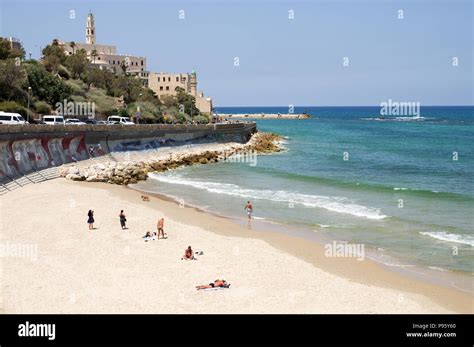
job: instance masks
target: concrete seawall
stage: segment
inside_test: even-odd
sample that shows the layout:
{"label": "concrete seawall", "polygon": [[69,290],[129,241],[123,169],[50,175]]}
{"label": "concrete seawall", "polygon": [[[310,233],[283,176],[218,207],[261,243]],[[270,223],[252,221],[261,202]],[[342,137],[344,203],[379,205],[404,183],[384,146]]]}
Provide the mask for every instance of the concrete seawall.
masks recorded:
{"label": "concrete seawall", "polygon": [[130,126],[112,125],[0,125],[0,182],[5,182],[33,171],[100,156],[113,152],[150,149],[196,142],[224,142],[233,141],[242,143],[247,141],[256,130],[256,123],[239,123],[237,124],[172,125],[134,125]]}

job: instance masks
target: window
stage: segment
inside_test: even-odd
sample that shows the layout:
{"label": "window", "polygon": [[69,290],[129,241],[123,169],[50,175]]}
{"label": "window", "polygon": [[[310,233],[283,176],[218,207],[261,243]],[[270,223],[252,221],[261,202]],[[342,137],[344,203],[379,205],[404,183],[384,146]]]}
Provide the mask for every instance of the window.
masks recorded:
{"label": "window", "polygon": [[101,60],[100,56],[99,58],[98,56],[98,60]]}
{"label": "window", "polygon": [[169,91],[169,86],[166,86],[166,90]]}
{"label": "window", "polygon": [[168,77],[168,81],[171,82],[171,77]]}
{"label": "window", "polygon": [[179,77],[176,77],[176,82],[179,82]]}
{"label": "window", "polygon": [[160,86],[160,91],[163,91],[163,86]]}
{"label": "window", "polygon": [[141,66],[145,65],[144,64],[142,59],[141,62]]}
{"label": "window", "polygon": [[113,64],[115,65],[115,60],[113,60]]}
{"label": "window", "polygon": [[156,78],[158,79],[158,82],[160,82],[160,77]]}
{"label": "window", "polygon": [[183,77],[183,82],[186,82],[186,77]]}

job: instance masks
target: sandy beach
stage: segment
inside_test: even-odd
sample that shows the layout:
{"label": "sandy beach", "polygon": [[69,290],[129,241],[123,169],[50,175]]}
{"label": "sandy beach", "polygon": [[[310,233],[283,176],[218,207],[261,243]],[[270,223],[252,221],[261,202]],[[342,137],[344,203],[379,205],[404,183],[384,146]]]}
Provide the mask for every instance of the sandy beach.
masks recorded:
{"label": "sandy beach", "polygon": [[[322,246],[297,238],[270,232],[257,232],[226,219],[152,196],[149,203],[142,201],[139,192],[120,186],[101,183],[75,182],[60,178],[18,189],[1,197],[1,283],[0,308],[2,313],[429,313],[473,313],[473,297],[455,290],[412,280],[388,271],[370,260],[358,261],[353,258],[326,258]],[[154,231],[159,217],[164,217],[167,239],[145,242],[142,238],[146,231]],[[218,278],[225,278],[232,286],[228,289],[209,291],[196,291],[195,286],[211,282]],[[184,261],[180,258],[188,245],[204,253],[195,261]],[[89,208],[95,211],[95,230],[89,231],[86,222]],[[121,209],[125,210],[129,229],[121,230],[118,216]],[[18,254],[18,250],[28,248],[25,254]]]}

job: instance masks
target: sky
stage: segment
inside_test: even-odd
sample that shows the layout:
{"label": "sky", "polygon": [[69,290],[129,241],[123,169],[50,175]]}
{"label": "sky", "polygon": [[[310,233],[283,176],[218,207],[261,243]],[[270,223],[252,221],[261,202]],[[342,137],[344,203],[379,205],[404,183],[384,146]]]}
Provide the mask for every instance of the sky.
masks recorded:
{"label": "sky", "polygon": [[[84,42],[86,19],[89,9],[94,13],[97,43],[117,45],[118,53],[145,56],[148,70],[154,72],[197,72],[199,90],[212,97],[214,106],[374,106],[388,100],[418,102],[422,105],[473,105],[474,26],[473,0],[297,0],[291,1],[265,0],[189,0],[185,1],[117,0],[92,1],[42,0],[0,0],[0,36],[12,36],[21,39],[27,52],[37,59],[41,48],[56,38],[66,41]],[[72,10],[75,18],[69,18]]]}

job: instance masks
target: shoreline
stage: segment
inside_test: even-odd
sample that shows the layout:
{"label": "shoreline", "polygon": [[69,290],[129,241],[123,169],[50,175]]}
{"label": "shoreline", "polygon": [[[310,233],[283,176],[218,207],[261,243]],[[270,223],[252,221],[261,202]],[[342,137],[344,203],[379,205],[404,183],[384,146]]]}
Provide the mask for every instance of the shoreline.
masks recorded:
{"label": "shoreline", "polygon": [[[381,286],[385,288],[396,288],[418,294],[425,294],[424,289],[429,288],[429,297],[449,309],[453,309],[459,313],[474,313],[474,295],[464,290],[432,282],[428,279],[415,278],[416,275],[411,275],[406,271],[390,267],[376,260],[369,258],[360,263],[350,258],[328,258],[324,256],[324,246],[320,242],[306,238],[303,232],[292,234],[271,230],[263,226],[261,226],[250,230],[256,232],[250,235],[235,233],[231,236],[260,239],[277,248],[310,263],[317,268],[323,264],[322,269],[360,283],[367,284],[367,279],[370,285]],[[247,229],[242,225],[237,223],[236,218],[221,215],[215,212],[205,210],[197,206],[184,204],[184,208],[189,209],[199,214],[204,214],[221,221],[231,223],[242,230]],[[171,196],[145,191],[129,186],[126,188],[139,193],[145,193],[161,201],[162,205],[171,204],[171,206],[167,206],[166,212],[173,215],[173,205],[179,205],[178,201]],[[456,302],[451,296],[457,294],[466,296],[466,303],[470,303],[470,309],[465,304]],[[227,235],[215,229],[219,222],[206,229],[221,235]],[[365,262],[370,265],[365,269],[356,265]],[[445,297],[432,291],[435,288],[439,288],[439,293],[447,293]],[[351,269],[345,267],[344,263],[351,264]],[[260,224],[267,224],[264,222],[256,221]],[[209,227],[209,224],[198,225]],[[341,264],[331,264],[332,261]],[[468,274],[461,274],[467,278]]]}
{"label": "shoreline", "polygon": [[[474,301],[474,290],[470,273],[458,272],[444,269],[440,270],[436,270],[416,263],[408,264],[404,264],[402,260],[391,254],[386,254],[380,255],[374,247],[365,248],[365,257],[380,266],[386,271],[392,272],[413,280],[435,285],[472,296]],[[326,235],[322,236],[311,232],[303,228],[303,226],[293,226],[282,223],[264,220],[254,220],[252,222],[252,230],[258,232],[264,232],[275,233],[288,236],[291,238],[295,237],[317,245],[323,247],[329,243],[347,243],[343,240],[333,240]],[[185,206],[193,209],[198,212],[208,214],[217,218],[222,218],[244,228],[246,223],[244,217],[240,219],[234,216],[229,216],[221,214],[217,212],[204,209],[197,205],[186,203]],[[175,197],[146,190],[136,185],[129,185],[126,188],[145,194],[156,197],[158,199],[179,205],[180,203]],[[382,261],[381,256],[389,258]],[[456,285],[462,283],[463,288]],[[436,277],[442,275],[442,279]],[[391,261],[389,264],[384,261]]]}
{"label": "shoreline", "polygon": [[[39,257],[35,262],[22,258],[3,257],[2,311],[9,313],[85,312],[92,313],[355,313],[473,313],[472,297],[453,290],[412,280],[388,271],[371,261],[358,261],[353,258],[327,258],[319,245],[297,237],[270,232],[250,230],[231,221],[191,207],[177,207],[176,203],[150,196],[150,203],[140,200],[140,192],[110,184],[75,182],[60,178],[20,189],[9,193],[9,202],[3,206],[6,218],[2,235],[2,242],[25,242],[25,232],[28,241],[38,245]],[[165,216],[168,239],[144,243],[142,237],[146,230],[152,230],[159,216]],[[194,285],[205,283],[219,277],[225,277],[232,285],[231,289],[212,293],[201,293],[195,290]],[[203,250],[205,254],[193,263],[178,260],[188,243],[198,250]],[[97,213],[97,230],[88,231],[83,214],[93,206]],[[120,232],[115,211],[125,208],[130,230]],[[30,219],[23,219],[19,206],[28,209]],[[33,223],[42,227],[34,228]]]}

